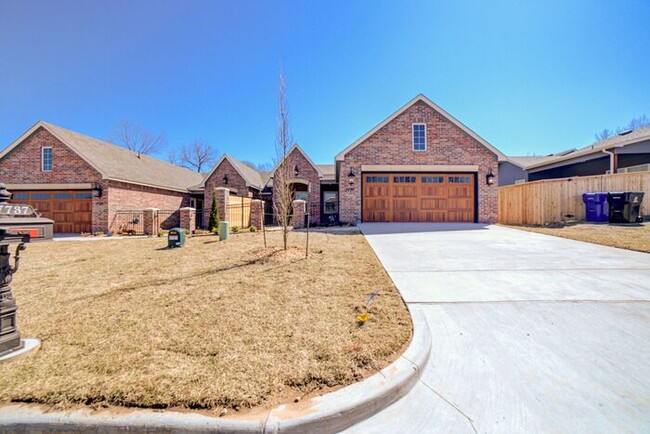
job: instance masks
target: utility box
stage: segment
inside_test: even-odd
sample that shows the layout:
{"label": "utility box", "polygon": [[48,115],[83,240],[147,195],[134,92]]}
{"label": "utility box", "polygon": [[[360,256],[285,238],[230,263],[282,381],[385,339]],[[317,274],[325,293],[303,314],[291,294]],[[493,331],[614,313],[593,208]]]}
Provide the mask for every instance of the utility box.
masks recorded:
{"label": "utility box", "polygon": [[608,192],[594,192],[592,193],[584,193],[582,196],[586,209],[586,222],[595,222],[599,223],[604,222],[608,222],[609,218],[609,208],[607,202]]}
{"label": "utility box", "polygon": [[219,228],[219,240],[221,241],[228,240],[230,232],[229,223],[228,221],[220,221]]}
{"label": "utility box", "polygon": [[169,230],[168,235],[168,248],[184,247],[186,241],[186,237],[184,229],[180,228],[174,228]]}
{"label": "utility box", "polygon": [[644,220],[640,214],[641,204],[644,197],[644,192],[610,192],[607,199],[609,206],[609,223],[640,223]]}

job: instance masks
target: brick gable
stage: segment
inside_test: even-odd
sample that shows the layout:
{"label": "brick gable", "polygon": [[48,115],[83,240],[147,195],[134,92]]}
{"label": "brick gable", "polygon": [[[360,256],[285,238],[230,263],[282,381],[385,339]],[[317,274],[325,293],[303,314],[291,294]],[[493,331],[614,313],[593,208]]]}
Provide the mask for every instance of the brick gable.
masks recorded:
{"label": "brick gable", "polygon": [[[290,173],[290,180],[301,180],[306,182],[309,187],[309,211],[311,224],[317,225],[320,224],[320,179],[319,172],[298,148],[294,147],[287,157]],[[298,167],[298,176],[294,175],[294,171],[296,166]]]}
{"label": "brick gable", "polygon": [[[417,101],[388,123],[347,153],[341,163],[340,202],[340,218],[342,222],[357,222],[361,220],[361,166],[369,164],[382,165],[478,165],[479,169],[477,180],[478,186],[478,222],[496,222],[497,216],[497,178],[494,185],[488,186],[485,181],[485,177],[490,170],[496,177],[498,173],[498,159],[497,155],[429,105],[422,101]],[[412,123],[426,123],[427,151],[414,151],[412,145]],[[351,169],[357,176],[356,183],[350,187],[346,178]]]}

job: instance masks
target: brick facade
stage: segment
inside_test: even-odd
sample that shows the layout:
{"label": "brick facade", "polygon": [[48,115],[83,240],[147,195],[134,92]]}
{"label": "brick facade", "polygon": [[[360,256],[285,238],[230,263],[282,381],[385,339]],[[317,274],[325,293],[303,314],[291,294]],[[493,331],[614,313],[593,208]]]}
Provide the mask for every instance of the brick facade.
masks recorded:
{"label": "brick facade", "polygon": [[[422,101],[418,101],[346,154],[340,166],[339,198],[340,202],[340,222],[353,223],[361,221],[362,208],[361,191],[361,166],[365,164],[386,165],[476,165],[480,168],[477,176],[478,194],[478,221],[482,223],[494,223],[497,219],[497,210],[498,160],[496,155],[444,116]],[[426,123],[427,151],[412,151],[412,123]],[[485,181],[487,173],[491,170],[495,177],[495,185],[487,185]],[[347,174],[352,170],[356,175],[354,185],[348,185]]]}
{"label": "brick facade", "polygon": [[[256,197],[258,193],[257,191],[248,187],[245,180],[227,159],[223,159],[210,176],[205,182],[203,220],[207,226],[212,203],[212,194],[216,188],[221,187],[229,189],[233,193],[238,196],[245,197]],[[228,184],[224,184],[223,179],[226,175],[228,179]]]}
{"label": "brick facade", "polygon": [[[294,147],[286,158],[289,163],[290,181],[307,184],[309,195],[309,203],[308,205],[310,216],[310,224],[316,225],[320,224],[320,202],[321,198],[320,181],[319,172],[305,156],[299,148]],[[299,173],[295,174],[296,166]]]}

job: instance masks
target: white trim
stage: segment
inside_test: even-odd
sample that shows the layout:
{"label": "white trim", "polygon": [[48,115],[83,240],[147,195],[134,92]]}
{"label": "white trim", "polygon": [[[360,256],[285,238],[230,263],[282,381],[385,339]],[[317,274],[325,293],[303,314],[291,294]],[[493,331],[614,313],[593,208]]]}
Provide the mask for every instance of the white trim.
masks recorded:
{"label": "white trim", "polygon": [[343,161],[346,154],[363,142],[414,104],[420,101],[424,102],[466,133],[496,155],[499,161],[505,161],[506,157],[503,153],[493,146],[455,118],[421,93],[414,98],[367,133],[350,145],[336,156],[335,161]]}
{"label": "white trim", "polygon": [[[53,147],[51,146],[44,146],[42,147],[41,148],[41,172],[52,172],[53,168]],[[50,167],[49,169],[45,169],[45,160],[44,156],[46,148],[50,150]]]}
{"label": "white trim", "polygon": [[[422,123],[420,122],[418,123],[412,123],[412,150],[415,152],[422,152],[427,150],[427,127],[426,123]],[[415,132],[414,127],[416,126],[420,126],[420,125],[424,126],[424,149],[415,149]]]}
{"label": "white trim", "polygon": [[477,165],[361,165],[361,172],[479,172],[479,166]]}

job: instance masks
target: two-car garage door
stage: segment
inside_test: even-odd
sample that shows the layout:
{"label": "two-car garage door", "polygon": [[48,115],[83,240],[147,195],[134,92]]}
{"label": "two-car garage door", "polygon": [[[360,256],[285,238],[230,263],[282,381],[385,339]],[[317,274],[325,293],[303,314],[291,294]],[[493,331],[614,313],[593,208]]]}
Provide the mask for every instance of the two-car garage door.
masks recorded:
{"label": "two-car garage door", "polygon": [[475,187],[476,179],[475,174],[459,173],[364,173],[362,177],[362,185],[363,221],[368,222],[475,222]]}
{"label": "two-car garage door", "polygon": [[54,220],[54,233],[74,233],[91,232],[92,226],[92,192],[89,190],[75,190],[71,191],[63,190],[53,190],[51,191],[41,190],[35,191],[14,191],[11,202],[31,205],[44,217]]}

